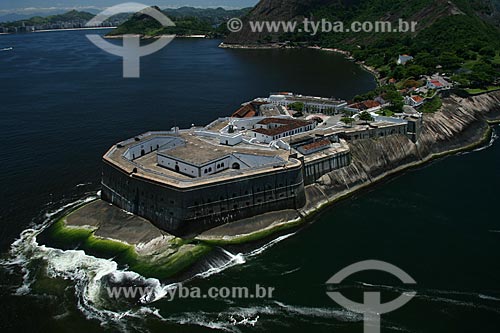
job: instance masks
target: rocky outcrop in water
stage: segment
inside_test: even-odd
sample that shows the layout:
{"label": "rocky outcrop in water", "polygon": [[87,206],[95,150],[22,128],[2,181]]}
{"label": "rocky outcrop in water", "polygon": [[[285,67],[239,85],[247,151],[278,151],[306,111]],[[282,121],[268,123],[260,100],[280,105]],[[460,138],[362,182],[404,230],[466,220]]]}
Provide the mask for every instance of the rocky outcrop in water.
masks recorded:
{"label": "rocky outcrop in water", "polygon": [[306,214],[351,192],[411,166],[423,163],[437,156],[475,145],[482,141],[489,127],[488,121],[500,119],[500,92],[495,92],[474,97],[466,98],[455,96],[445,99],[441,111],[434,114],[424,115],[424,123],[419,142],[415,144],[405,136],[399,135],[376,139],[360,140],[350,144],[352,156],[352,164],[347,167],[333,171],[323,176],[314,184],[306,187],[307,205],[301,212]]}

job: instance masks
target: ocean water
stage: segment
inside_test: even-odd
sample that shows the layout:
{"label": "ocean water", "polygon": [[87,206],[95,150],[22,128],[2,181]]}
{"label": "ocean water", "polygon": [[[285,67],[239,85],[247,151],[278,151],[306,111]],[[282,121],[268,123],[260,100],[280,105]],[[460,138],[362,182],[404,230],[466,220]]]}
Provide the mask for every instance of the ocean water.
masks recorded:
{"label": "ocean water", "polygon": [[[96,332],[101,331],[160,332],[256,331],[299,332],[309,329],[318,332],[363,332],[362,317],[335,304],[326,294],[326,281],[343,267],[362,260],[373,259],[384,260],[400,267],[417,281],[416,285],[406,287],[388,275],[376,272],[356,274],[341,285],[342,293],[360,302],[365,291],[381,291],[385,302],[405,292],[417,291],[417,296],[403,308],[382,316],[382,332],[497,332],[500,325],[500,224],[498,220],[496,193],[500,187],[500,145],[494,140],[484,149],[439,160],[422,168],[409,171],[339,203],[323,213],[311,224],[250,246],[220,248],[197,268],[200,273],[192,279],[177,281],[205,291],[212,287],[274,287],[274,296],[268,299],[177,299],[173,301],[164,298],[173,287],[169,282],[143,278],[110,260],[94,258],[77,249],[64,251],[44,246],[38,237],[45,227],[71,207],[95,197],[99,189],[100,157],[110,146],[120,140],[148,130],[204,124],[217,117],[229,114],[243,101],[278,90],[285,90],[346,98],[373,88],[374,82],[370,75],[336,55],[309,50],[267,51],[220,50],[213,40],[177,40],[159,53],[144,59],[141,80],[122,80],[120,60],[99,51],[87,42],[83,32],[57,32],[34,35],[0,36],[0,47],[15,47],[12,51],[0,52],[0,120],[4,151],[0,156],[1,184],[0,237],[2,252],[0,263],[0,328],[4,331]],[[115,301],[106,296],[105,287],[120,282],[150,287],[144,302]]]}

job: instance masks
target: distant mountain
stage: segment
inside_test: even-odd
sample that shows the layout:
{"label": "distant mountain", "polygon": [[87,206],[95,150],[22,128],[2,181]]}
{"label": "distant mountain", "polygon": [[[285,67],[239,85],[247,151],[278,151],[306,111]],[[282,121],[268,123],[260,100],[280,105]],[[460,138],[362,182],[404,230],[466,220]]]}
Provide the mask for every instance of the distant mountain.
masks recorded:
{"label": "distant mountain", "polygon": [[71,11],[61,14],[46,16],[47,17],[37,16],[31,17],[27,19],[21,19],[21,20],[4,23],[2,25],[9,27],[20,26],[21,24],[36,26],[34,25],[52,24],[59,22],[65,22],[81,20],[83,21],[87,21],[93,18],[95,15],[90,13],[81,11],[71,10]]}
{"label": "distant mountain", "polygon": [[[23,20],[27,20],[34,17],[46,17],[56,15],[63,14],[69,11],[67,8],[56,8],[54,9],[38,9],[24,10],[17,12],[13,12],[5,14],[0,14],[0,25],[4,23]],[[85,9],[78,9],[81,11],[87,12],[95,15],[101,11],[94,8],[87,8]]]}
{"label": "distant mountain", "polygon": [[[493,23],[500,24],[498,17],[500,6],[500,0],[393,0],[389,1],[381,0],[261,0],[250,12],[245,21],[258,21],[301,20],[306,17],[311,19],[320,18],[343,21],[347,23],[354,21],[389,21],[396,22],[400,18],[409,21],[418,21],[417,32],[423,30],[442,18],[457,15],[469,15]],[[264,38],[269,39],[269,32],[255,33],[250,31],[250,25],[246,24],[241,32],[231,34],[227,39],[226,43],[240,43],[247,44],[262,42]],[[274,37],[282,35],[280,33],[276,33]],[[357,39],[355,35],[347,37]]]}
{"label": "distant mountain", "polygon": [[[127,34],[139,34],[145,36],[152,37],[165,34],[188,35],[204,35],[217,36],[225,33],[225,23],[229,18],[242,16],[248,13],[250,9],[226,10],[222,8],[204,8],[183,7],[176,9],[167,9],[163,10],[164,14],[173,20],[176,26],[164,28],[155,20],[149,16],[141,13],[134,14],[131,18],[109,33],[108,36],[117,36]],[[157,7],[153,7],[159,10],[161,10]]]}

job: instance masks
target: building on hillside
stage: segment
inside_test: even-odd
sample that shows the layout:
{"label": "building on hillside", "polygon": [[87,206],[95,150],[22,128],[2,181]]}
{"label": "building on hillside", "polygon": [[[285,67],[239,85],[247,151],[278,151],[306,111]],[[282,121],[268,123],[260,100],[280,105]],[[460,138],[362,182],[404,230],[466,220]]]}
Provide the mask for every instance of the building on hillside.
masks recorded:
{"label": "building on hillside", "polygon": [[233,113],[232,117],[235,118],[249,118],[254,117],[259,115],[261,106],[268,103],[264,102],[259,102],[253,101],[244,104],[235,112]]}
{"label": "building on hillside", "polygon": [[406,55],[399,55],[397,62],[398,65],[404,65],[408,62],[413,60],[414,58],[414,57],[404,54]]}
{"label": "building on hillside", "polygon": [[405,99],[405,104],[414,107],[418,107],[424,104],[424,100],[425,101],[423,97],[416,95],[412,96],[406,96]]}
{"label": "building on hillside", "polygon": [[448,90],[452,88],[452,84],[450,83],[441,76],[437,75],[427,78],[427,82],[426,87],[429,89],[444,90]]}
{"label": "building on hillside", "polygon": [[369,112],[375,112],[381,109],[382,105],[380,102],[373,100],[368,100],[361,102],[352,104],[348,106],[348,110],[356,110],[355,113],[364,111]]}

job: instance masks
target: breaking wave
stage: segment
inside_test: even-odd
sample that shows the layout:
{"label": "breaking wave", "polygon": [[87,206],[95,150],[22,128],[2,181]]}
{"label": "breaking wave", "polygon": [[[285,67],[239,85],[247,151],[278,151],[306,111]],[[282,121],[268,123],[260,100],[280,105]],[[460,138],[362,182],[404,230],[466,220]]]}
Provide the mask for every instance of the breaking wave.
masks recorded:
{"label": "breaking wave", "polygon": [[[158,279],[147,279],[134,272],[119,269],[118,264],[111,259],[104,259],[91,256],[80,250],[62,250],[38,244],[37,237],[67,211],[93,201],[99,198],[99,193],[86,198],[68,203],[60,204],[60,207],[44,214],[41,223],[34,224],[30,228],[23,231],[20,236],[11,246],[8,258],[0,260],[0,266],[12,272],[17,268],[22,272],[22,282],[15,292],[18,295],[25,295],[33,292],[33,285],[36,281],[35,266],[42,262],[48,277],[73,281],[77,306],[86,318],[98,320],[103,326],[125,331],[134,326],[130,321],[150,317],[171,322],[192,324],[209,328],[230,331],[237,326],[255,325],[258,320],[258,314],[254,316],[250,314],[265,310],[250,310],[236,313],[228,312],[220,322],[206,319],[210,315],[197,312],[196,314],[183,314],[166,319],[151,304],[163,298],[173,288],[177,288],[177,283],[166,285],[162,284]],[[246,263],[249,258],[259,255],[277,243],[293,235],[289,234],[273,240],[259,248],[245,254],[241,253],[234,254],[220,247],[216,256],[206,262],[203,270],[182,283],[198,278],[206,278],[232,267]],[[146,288],[148,292],[142,295],[131,304],[129,300],[120,300],[110,299],[106,287],[114,286],[126,285],[141,286]],[[244,312],[249,315],[240,315]]]}

